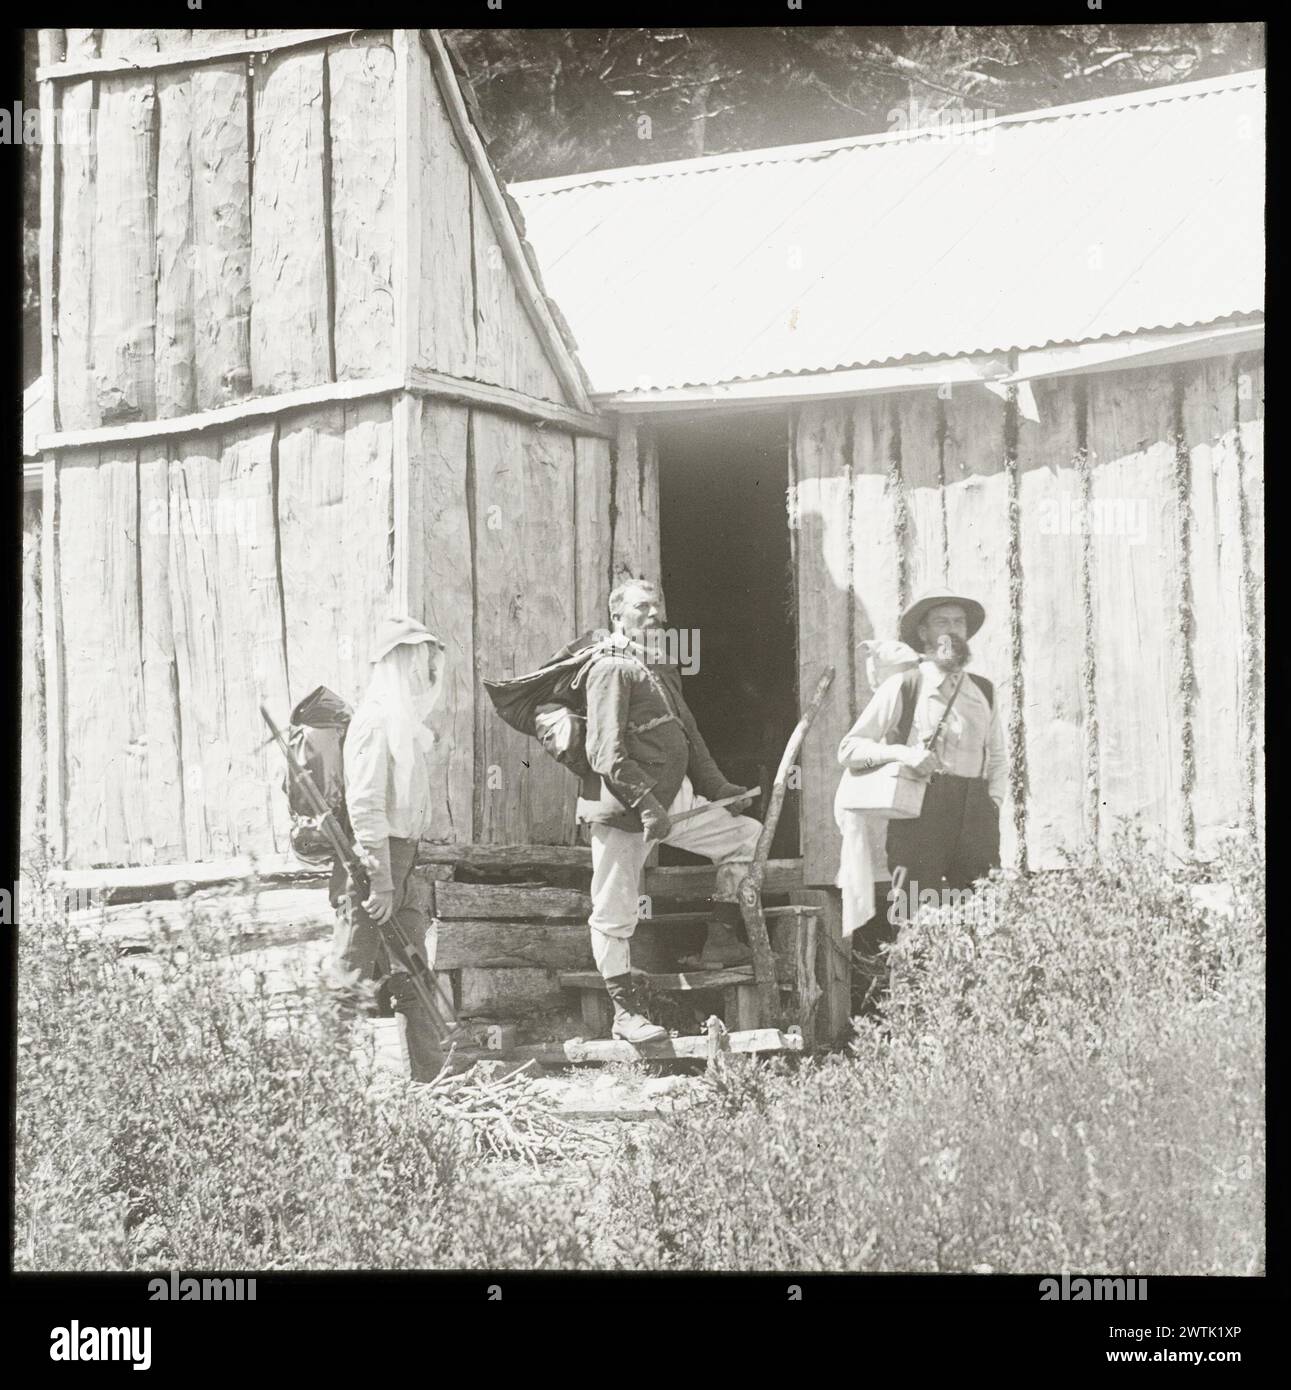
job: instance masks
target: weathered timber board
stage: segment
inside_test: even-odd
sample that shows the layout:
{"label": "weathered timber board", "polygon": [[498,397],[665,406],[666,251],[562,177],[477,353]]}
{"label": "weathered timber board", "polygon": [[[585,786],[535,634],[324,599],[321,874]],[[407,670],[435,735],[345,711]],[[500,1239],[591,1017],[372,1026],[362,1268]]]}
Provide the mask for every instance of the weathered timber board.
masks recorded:
{"label": "weathered timber board", "polygon": [[[853,449],[851,457],[853,471],[850,519],[856,641],[897,637],[899,616],[911,587],[898,523],[905,510],[908,491],[903,482],[901,397],[872,396],[836,406],[852,412]],[[858,716],[869,696],[864,661],[856,664]],[[839,665],[840,679],[848,668]]]}
{"label": "weathered timber board", "polygon": [[[499,679],[529,672],[570,639],[574,624],[574,549],[570,521],[573,509],[573,449],[568,435],[543,433],[523,423],[479,410],[471,414],[470,456],[474,467],[475,609],[474,642],[481,676]],[[489,700],[477,685],[475,783],[477,839],[565,843],[572,838],[576,785],[566,770],[496,716]]]}
{"label": "weathered timber board", "polygon": [[945,424],[945,403],[935,390],[901,393],[900,404],[902,474],[907,521],[905,551],[911,595],[946,583],[947,540],[942,479],[942,434]]}
{"label": "weathered timber board", "polygon": [[503,885],[458,883],[449,881],[436,884],[435,897],[436,913],[441,919],[460,918],[510,920],[587,917],[591,909],[589,895],[563,889]]}
{"label": "weathered timber board", "polygon": [[1256,825],[1263,827],[1265,820],[1265,683],[1264,522],[1264,359],[1262,353],[1239,356],[1236,366],[1238,434],[1242,456],[1241,486],[1244,503],[1247,568],[1249,575],[1250,613],[1239,620],[1246,630],[1242,644],[1246,706],[1242,719],[1244,746],[1250,752],[1244,759],[1244,782],[1249,784]]}
{"label": "weathered timber board", "polygon": [[[92,139],[61,141],[56,150],[61,165],[59,188],[61,206],[58,220],[56,281],[57,341],[57,423],[62,429],[91,428],[101,424],[92,373],[91,301],[95,215],[95,145]],[[96,81],[92,79],[67,84],[61,94],[60,113],[71,129],[89,131],[96,101]]]}
{"label": "weathered timber board", "polygon": [[[278,439],[277,520],[287,638],[287,663],[293,704],[322,683],[354,704],[363,696],[368,679],[372,632],[389,607],[387,553],[391,486],[392,426],[389,400],[376,400],[293,415],[281,421]],[[275,718],[285,720],[289,709],[275,710]],[[358,558],[359,563],[344,564],[345,557]]]}
{"label": "weathered timber board", "polygon": [[659,519],[657,454],[651,442],[648,425],[626,416],[620,416],[612,458],[613,495],[612,574],[613,585],[631,577],[659,578]]}
{"label": "weathered timber board", "polygon": [[251,216],[251,376],[256,392],[276,392],[311,386],[332,378],[330,304],[327,269],[327,230],[325,214],[323,93],[325,56],[322,50],[283,52],[256,68],[254,133],[255,145]]}
{"label": "weathered timber board", "polygon": [[88,908],[68,913],[69,924],[82,938],[109,940],[119,944],[147,944],[156,932],[163,929],[172,936],[194,920],[227,926],[231,934],[247,933],[271,936],[279,942],[315,939],[330,933],[335,918],[325,890],[315,889],[277,889],[256,893],[200,891],[185,899]]}
{"label": "weathered timber board", "polygon": [[[1169,846],[1180,853],[1180,708],[1178,690],[1179,579],[1176,550],[1172,384],[1168,370],[1150,369],[1095,374],[1089,381],[1089,412],[1096,635],[1095,674],[1100,740],[1100,841],[1106,846],[1120,817],[1141,816],[1150,835],[1158,840],[1164,831]],[[1142,540],[1135,538],[1128,523],[1132,515],[1143,519]]]}
{"label": "weathered timber board", "polygon": [[169,452],[165,443],[143,445],[139,457],[139,587],[141,598],[142,669],[147,780],[147,805],[153,858],[162,862],[182,860],[187,854],[180,738],[181,721],[170,594],[169,557]]}
{"label": "weathered timber board", "polygon": [[807,882],[831,883],[837,872],[840,841],[832,810],[838,778],[837,746],[853,720],[851,678],[853,622],[850,518],[852,491],[852,462],[848,451],[850,402],[803,405],[791,422],[792,495],[797,571],[799,705],[805,705],[826,665],[835,667],[835,680],[798,757],[801,774],[801,838],[804,876]]}
{"label": "weathered timber board", "polygon": [[474,550],[468,486],[468,435],[470,412],[463,406],[417,397],[409,411],[414,435],[410,443],[409,496],[409,600],[412,610],[445,644],[444,693],[433,723],[442,736],[433,763],[433,817],[430,838],[440,841],[472,843],[477,701],[487,701],[476,680],[474,624]]}
{"label": "weathered timber board", "polygon": [[[711,864],[673,867],[647,867],[643,874],[643,891],[651,897],[681,899],[707,897],[715,890],[716,869]],[[803,886],[805,879],[803,861],[798,859],[772,860],[767,862],[763,885],[763,895],[784,893]]]}
{"label": "weathered timber board", "polygon": [[[560,1009],[564,1003],[561,989],[554,972],[538,968],[518,968],[484,969],[466,965],[460,971],[457,1011],[461,1017],[483,1016],[507,1018],[520,1018],[536,1012]],[[443,968],[437,953],[436,968]]]}
{"label": "weathered timber board", "polygon": [[450,920],[440,920],[435,968],[445,970],[468,966],[484,969],[535,967],[550,970],[587,970],[594,966],[589,930],[585,923],[565,924],[501,921]]}
{"label": "weathered timber board", "polygon": [[185,837],[189,856],[219,860],[234,854],[234,839],[221,808],[229,797],[229,767],[221,660],[223,646],[221,608],[226,596],[221,591],[217,544],[210,519],[219,514],[219,436],[195,437],[173,456],[170,467],[169,581],[181,726],[181,754],[184,783]]}
{"label": "weathered timber board", "polygon": [[138,587],[138,479],[135,453],[103,450],[70,455],[59,467],[59,579],[63,621],[67,796],[66,809],[69,861],[74,866],[136,861],[143,851],[148,817]]}
{"label": "weathered timber board", "polygon": [[193,279],[196,408],[217,408],[246,396],[250,390],[251,225],[248,132],[248,87],[246,66],[237,62],[199,67],[191,71]]}
{"label": "weathered timber board", "polygon": [[417,125],[413,131],[415,163],[411,171],[413,196],[419,209],[421,236],[419,286],[396,287],[401,299],[411,303],[417,316],[418,363],[456,376],[497,380],[477,370],[474,249],[471,228],[473,192],[469,168],[446,113],[423,46],[415,41],[409,51],[409,63],[416,63]]}
{"label": "weathered timber board", "polygon": [[[1063,379],[1036,384],[1034,391],[1040,422],[1021,420],[1019,430],[1022,621],[1026,685],[1024,710],[1028,775],[1027,804],[1028,857],[1031,868],[1059,867],[1063,850],[1079,851],[1090,832],[1084,823],[1085,752],[1083,670],[1086,625],[1081,590],[1081,557],[1085,542],[1082,528],[1075,524],[1080,515],[1080,480],[1077,470],[1077,397],[1070,381]],[[1007,673],[989,672],[997,686]]]}
{"label": "weathered timber board", "polygon": [[473,241],[477,375],[483,380],[496,382],[544,399],[565,402],[567,398],[560,381],[548,359],[546,347],[534,329],[493,226],[488,208],[472,175],[471,190],[471,223],[474,234]]}
{"label": "weathered timber board", "polygon": [[[969,668],[987,676],[994,684],[996,710],[1008,749],[1012,699],[1011,683],[1013,668],[1010,628],[1011,594],[1008,564],[1010,526],[1005,431],[1006,402],[980,386],[959,389],[946,404],[946,433],[943,454],[948,555],[947,584],[984,604],[986,620],[971,642],[973,656]],[[1001,861],[1006,865],[1016,864],[1020,850],[1015,829],[1013,781],[1011,777],[1000,814]]]}
{"label": "weathered timber board", "polygon": [[334,323],[336,380],[377,375],[394,368],[393,339],[396,300],[393,282],[396,147],[394,111],[394,53],[385,37],[331,47],[327,51],[331,165],[331,238],[335,295]]}
{"label": "weathered timber board", "polygon": [[154,351],[156,304],[157,98],[154,78],[105,78],[100,85],[97,115],[93,293],[90,301],[94,392],[99,419],[104,423],[151,418],[156,414]]}
{"label": "weathered timber board", "polygon": [[220,662],[223,679],[229,773],[227,813],[235,847],[260,853],[283,852],[287,847],[289,822],[285,797],[281,792],[281,754],[267,744],[258,703],[280,710],[288,706],[288,678],[284,649],[284,617],[279,580],[273,490],[273,456],[276,428],[249,427],[224,435],[219,478],[219,497],[233,500],[240,525],[217,525],[222,624]]}
{"label": "weathered timber board", "polygon": [[1192,713],[1196,777],[1193,799],[1198,848],[1208,852],[1219,834],[1241,828],[1244,729],[1242,725],[1242,558],[1238,492],[1242,480],[1237,439],[1235,358],[1211,358],[1186,366],[1182,424],[1189,455],[1191,528],[1189,576],[1193,625],[1192,658],[1195,676],[1195,696]]}
{"label": "weathered timber board", "polygon": [[157,156],[155,390],[156,415],[160,417],[183,415],[196,410],[196,355],[194,311],[193,141],[192,81],[190,71],[160,73],[157,78],[159,145]]}
{"label": "weathered timber board", "polygon": [[44,658],[42,616],[42,528],[41,499],[37,494],[23,496],[21,677],[22,689],[20,763],[20,850],[24,859],[34,853],[44,828],[46,755]]}
{"label": "weathered timber board", "polygon": [[579,435],[575,438],[574,537],[575,628],[579,634],[609,625],[607,606],[611,557],[610,495],[610,444],[607,439]]}
{"label": "weathered timber board", "polygon": [[[719,989],[753,983],[752,967],[733,967],[729,968],[687,972],[649,973],[643,982],[653,990],[685,992]],[[580,990],[604,990],[605,979],[595,970],[587,971],[562,971],[558,976],[560,986],[565,989]]]}

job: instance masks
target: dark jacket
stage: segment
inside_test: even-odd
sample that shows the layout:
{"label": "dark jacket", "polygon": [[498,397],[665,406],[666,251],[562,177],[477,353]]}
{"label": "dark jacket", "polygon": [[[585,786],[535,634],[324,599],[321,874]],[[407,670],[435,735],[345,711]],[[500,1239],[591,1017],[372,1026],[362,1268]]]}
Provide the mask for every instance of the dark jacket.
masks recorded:
{"label": "dark jacket", "polygon": [[677,667],[654,663],[647,667],[631,656],[607,655],[596,661],[584,678],[587,703],[586,750],[592,773],[584,779],[577,811],[580,820],[614,825],[624,829],[640,829],[642,823],[634,808],[651,792],[666,810],[688,774],[696,793],[712,801],[737,790],[720,772],[706,746],[682,694],[681,676]]}

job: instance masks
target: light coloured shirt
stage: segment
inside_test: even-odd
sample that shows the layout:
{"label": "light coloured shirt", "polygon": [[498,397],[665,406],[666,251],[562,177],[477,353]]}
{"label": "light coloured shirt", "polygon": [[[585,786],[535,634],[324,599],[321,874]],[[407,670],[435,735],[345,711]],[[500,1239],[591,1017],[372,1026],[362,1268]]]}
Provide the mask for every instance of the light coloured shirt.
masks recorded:
{"label": "light coloured shirt", "polygon": [[[418,840],[431,829],[431,762],[428,750],[415,743],[414,747],[417,764],[406,795],[401,797],[380,709],[361,702],[348,727],[344,749],[346,802],[355,839],[382,861],[389,837]],[[388,887],[380,873],[373,878],[374,886]]]}
{"label": "light coloured shirt", "polygon": [[[919,667],[920,681],[908,746],[921,746],[937,725],[962,674],[963,683],[932,750],[937,759],[937,771],[957,776],[987,779],[989,794],[998,805],[1002,803],[1007,783],[1007,758],[997,700],[995,710],[967,672],[944,674],[931,660],[922,660]],[[886,741],[901,719],[903,674],[896,674],[885,680],[839,746],[838,759],[841,765],[862,768],[890,761],[890,746]]]}

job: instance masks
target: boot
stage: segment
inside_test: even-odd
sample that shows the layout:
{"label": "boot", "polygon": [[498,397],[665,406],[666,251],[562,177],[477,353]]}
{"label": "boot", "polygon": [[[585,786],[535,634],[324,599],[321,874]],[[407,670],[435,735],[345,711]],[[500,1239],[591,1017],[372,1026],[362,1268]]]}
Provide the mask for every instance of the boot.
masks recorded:
{"label": "boot", "polygon": [[713,904],[713,915],[707,926],[707,935],[700,958],[701,969],[711,969],[747,965],[753,960],[751,949],[744,940],[743,920],[738,904],[718,901]]}
{"label": "boot", "polygon": [[668,1035],[666,1029],[652,1022],[643,1014],[633,1010],[634,1001],[630,975],[621,975],[605,980],[606,988],[614,1008],[614,1018],[611,1031],[611,1037],[634,1044],[665,1040]]}

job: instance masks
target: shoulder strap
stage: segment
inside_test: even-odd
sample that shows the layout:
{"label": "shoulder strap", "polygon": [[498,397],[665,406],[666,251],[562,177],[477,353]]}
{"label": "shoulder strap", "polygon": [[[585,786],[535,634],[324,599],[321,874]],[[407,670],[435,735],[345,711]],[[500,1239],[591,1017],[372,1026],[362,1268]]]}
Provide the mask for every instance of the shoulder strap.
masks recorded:
{"label": "shoulder strap", "polygon": [[989,707],[993,710],[994,698],[994,690],[993,683],[984,676],[972,672],[968,673],[986,699]]}
{"label": "shoulder strap", "polygon": [[916,702],[920,681],[920,667],[914,666],[902,674],[901,691],[902,704],[900,717],[895,733],[894,742],[902,744],[908,744],[914,716]]}

